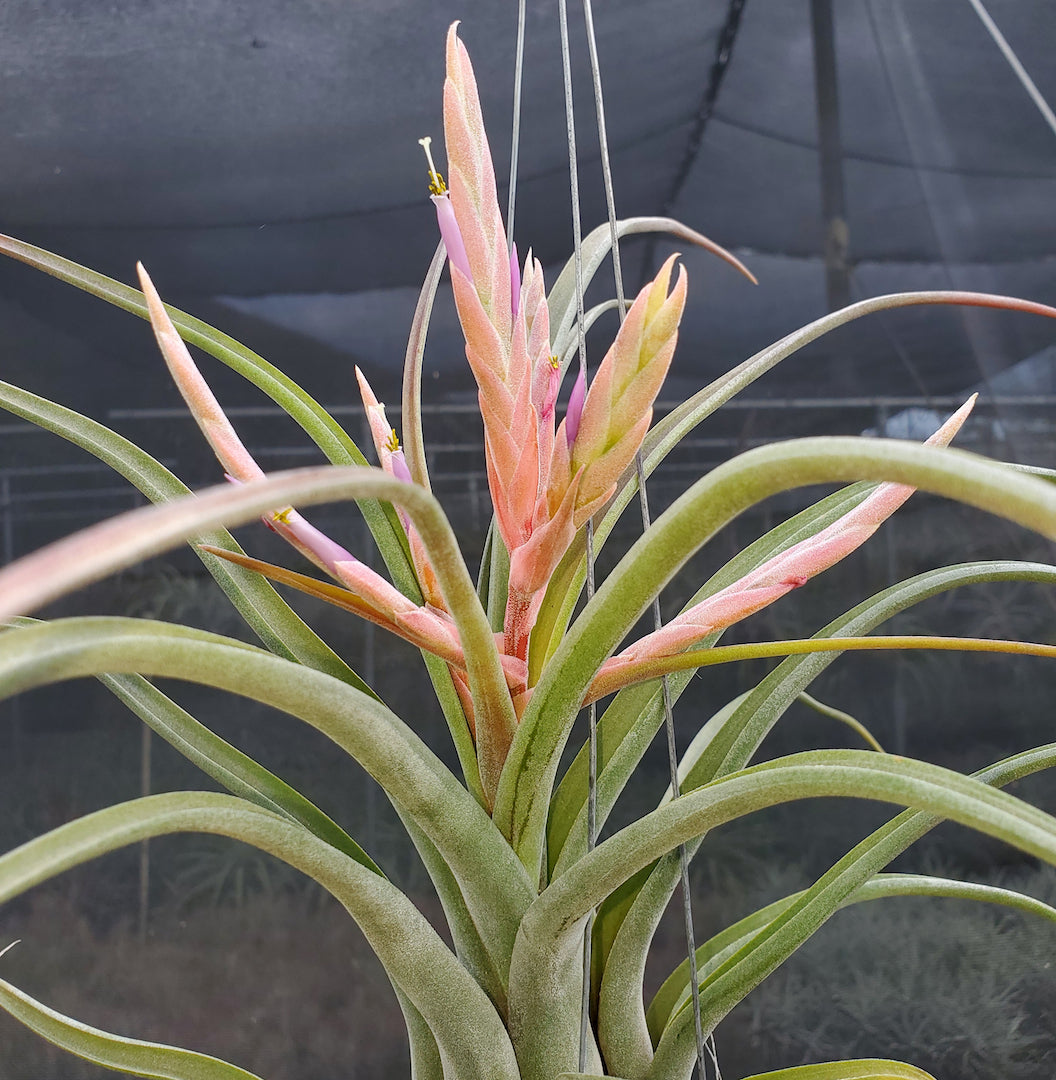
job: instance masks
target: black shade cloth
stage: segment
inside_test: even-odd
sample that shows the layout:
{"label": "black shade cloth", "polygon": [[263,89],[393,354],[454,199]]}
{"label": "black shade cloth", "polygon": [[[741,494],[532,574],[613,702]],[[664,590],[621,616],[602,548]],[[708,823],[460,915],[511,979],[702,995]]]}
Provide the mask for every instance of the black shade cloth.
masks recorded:
{"label": "black shade cloth", "polygon": [[[275,321],[301,336],[298,374],[326,401],[350,398],[350,361],[363,361],[391,395],[414,295],[436,240],[418,137],[440,138],[444,32],[455,17],[475,63],[502,186],[508,165],[516,2],[394,0],[212,0],[84,2],[14,0],[0,7],[0,118],[6,146],[0,162],[0,227],[129,281],[140,257],[171,300],[224,318],[209,297],[240,298],[232,323],[267,348]],[[966,0],[842,0],[835,7],[842,140],[855,296],[923,287],[979,288],[1056,302],[1056,140]],[[756,290],[700,252],[685,253],[693,284],[673,388],[691,388],[825,310],[810,3],[748,0],[716,109],[673,213],[745,256],[762,279]],[[605,0],[596,12],[619,210],[623,216],[659,211],[682,159],[728,8],[725,0]],[[905,312],[842,332],[760,384],[765,394],[946,393],[987,379],[1056,340],[1056,328],[1039,318]],[[160,368],[143,359],[148,339],[23,268],[0,266],[0,312],[7,335],[8,376],[85,406],[170,401]],[[553,267],[569,253],[570,233],[556,1],[529,3],[517,239]],[[989,9],[1045,96],[1056,101],[1056,10],[1041,0],[990,0]],[[605,220],[586,53],[578,6],[571,4],[585,225]],[[443,318],[430,362],[445,373],[443,394],[468,386],[452,321]],[[625,254],[629,288],[641,281],[641,243]]]}

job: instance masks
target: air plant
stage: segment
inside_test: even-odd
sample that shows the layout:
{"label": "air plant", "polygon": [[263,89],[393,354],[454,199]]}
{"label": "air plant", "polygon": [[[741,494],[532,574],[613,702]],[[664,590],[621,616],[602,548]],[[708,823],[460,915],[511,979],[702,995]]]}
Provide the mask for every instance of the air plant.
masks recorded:
{"label": "air plant", "polygon": [[[22,559],[0,573],[0,685],[4,696],[64,679],[95,674],[141,718],[231,793],[181,792],[136,799],[76,820],[0,857],[0,900],[8,900],[70,867],[141,839],[182,831],[216,834],[260,848],[321,883],[355,918],[387,972],[406,1020],[413,1074],[419,1080],[545,1080],[577,1074],[668,1080],[690,1076],[704,1036],[842,906],[885,896],[920,894],[976,898],[1056,919],[1056,910],[1020,893],[937,877],[881,873],[890,861],[943,819],[955,820],[1056,864],[1056,820],[998,789],[1056,762],[1056,743],[1024,752],[971,776],[873,750],[822,749],[759,762],[759,743],[822,670],[848,649],[921,648],[1056,655],[1056,647],[1026,642],[872,635],[884,621],[935,594],[974,582],[1056,582],[1056,567],[1012,561],[952,565],[924,573],[860,602],[809,639],[719,646],[722,631],[811,580],[863,543],[918,488],[949,496],[1056,538],[1056,492],[1042,477],[947,448],[973,405],[967,401],[925,445],[855,438],[806,438],[753,449],[708,472],[657,518],[580,607],[589,564],[638,488],[683,436],[774,365],[836,326],[878,310],[914,304],[972,304],[1056,317],[1056,309],[1012,298],[956,292],[906,293],[859,302],[796,331],[728,372],[653,425],[653,405],[674,356],[689,281],[673,256],[638,294],[588,386],[581,367],[559,424],[558,391],[575,350],[581,306],[571,262],[547,294],[541,264],[529,250],[522,264],[505,231],[470,59],[453,26],[448,34],[444,115],[449,187],[429,157],[429,180],[442,234],[407,346],[402,443],[364,376],[358,379],[380,467],[296,384],[232,339],[164,303],[141,267],[141,292],[22,242],[3,237],[0,250],[150,320],[168,367],[229,481],[194,495],[144,451],[89,418],[3,383],[2,407],[96,454],[159,505],[116,517]],[[841,859],[810,888],[773,903],[701,943],[648,1003],[643,998],[644,967],[657,923],[679,882],[679,845],[692,854],[714,827],[771,805],[830,796],[869,798],[906,808]],[[418,851],[442,903],[453,950],[350,835],[299,793],[213,733],[147,680],[151,675],[196,682],[271,705],[316,728],[353,756],[386,792]],[[430,487],[420,423],[420,376],[431,304],[446,258],[480,404],[494,520],[476,584]],[[45,602],[187,539],[265,647],[178,625],[128,618],[27,619]],[[460,778],[281,599],[271,582],[325,599],[420,648],[461,764]],[[595,844],[598,830],[693,673],[709,665],[762,656],[785,657],[759,684],[704,721],[678,767],[679,787],[641,818]],[[252,1075],[213,1057],[88,1028],[0,980],[0,1005],[46,1038],[87,1059],[134,1075],[225,1079]],[[653,632],[626,642],[641,614],[690,557],[732,518],[768,496],[800,485],[854,481],[756,540],[703,584],[681,613]],[[240,372],[295,418],[332,464],[265,475],[248,453],[192,359],[186,341]],[[357,499],[387,568],[385,575],[310,524],[302,512],[318,503]],[[747,275],[733,255],[668,219],[636,219],[598,228],[581,243],[584,280],[595,275],[619,235],[653,230],[704,246]],[[318,569],[316,577],[248,556],[225,530],[260,518]],[[862,1059],[779,1070],[770,1080],[857,1080],[927,1076],[912,1065]],[[581,707],[604,697],[596,763],[586,746],[559,778],[559,765]]]}

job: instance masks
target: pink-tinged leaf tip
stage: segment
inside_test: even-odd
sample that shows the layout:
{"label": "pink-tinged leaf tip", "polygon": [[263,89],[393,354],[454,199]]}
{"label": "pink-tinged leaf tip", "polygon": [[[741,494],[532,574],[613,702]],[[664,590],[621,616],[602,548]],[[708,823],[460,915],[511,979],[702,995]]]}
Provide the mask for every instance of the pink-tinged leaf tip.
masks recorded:
{"label": "pink-tinged leaf tip", "polygon": [[390,446],[394,432],[387,420],[384,406],[377,398],[361,369],[356,365],[355,372],[372,437],[381,467],[391,473],[388,462],[394,446]]}
{"label": "pink-tinged leaf tip", "polygon": [[581,366],[570,395],[565,421],[565,428],[568,447],[571,449],[578,433],[583,412],[586,390],[585,370]]}
{"label": "pink-tinged leaf tip", "polygon": [[927,445],[946,446],[950,444],[972,411],[978,399],[978,393],[973,393],[959,409],[955,411],[939,429],[925,441]]}
{"label": "pink-tinged leaf tip", "polygon": [[169,316],[167,310],[142,263],[137,263],[137,272],[156,339],[173,379],[200,429],[228,474],[244,482],[260,479],[264,474],[241,441],[196,365]]}

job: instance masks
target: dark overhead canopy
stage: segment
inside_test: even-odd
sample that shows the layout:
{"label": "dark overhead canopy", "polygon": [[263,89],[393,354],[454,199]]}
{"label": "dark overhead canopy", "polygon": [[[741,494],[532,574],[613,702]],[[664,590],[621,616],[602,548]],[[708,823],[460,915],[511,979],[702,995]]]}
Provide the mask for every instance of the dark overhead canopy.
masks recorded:
{"label": "dark overhead canopy", "polygon": [[[152,0],[106,4],[11,0],[0,9],[0,115],[7,142],[0,164],[0,226],[128,281],[137,257],[147,262],[167,296],[270,345],[269,325],[299,334],[276,338],[280,362],[296,356],[301,377],[325,400],[350,398],[346,364],[335,376],[335,357],[359,358],[383,378],[397,368],[415,291],[436,241],[418,137],[439,136],[444,32],[456,17],[476,67],[500,179],[508,167],[516,2],[389,0]],[[966,0],[842,0],[834,5],[844,174],[855,295],[942,286],[1007,291],[1056,302],[1056,139]],[[677,370],[688,387],[825,310],[811,18],[809,0],[747,0],[717,106],[672,207],[673,214],[744,255],[762,281],[756,290],[700,252],[686,252],[693,288]],[[657,213],[670,201],[711,72],[729,0],[605,0],[595,11],[620,215]],[[940,393],[973,384],[1052,343],[1055,329],[1040,318],[908,312],[839,334],[764,384],[766,393]],[[517,238],[552,266],[568,255],[570,230],[556,2],[529,0]],[[82,364],[63,364],[63,349],[86,349],[103,372],[144,371],[141,329],[114,343],[115,322],[87,302],[59,311],[65,293],[20,267],[2,266],[0,281],[15,344],[10,371],[46,390],[38,353],[53,356],[50,378],[75,390]],[[1046,0],[989,0],[989,9],[1046,98],[1056,101],[1056,13]],[[604,220],[582,19],[571,3],[586,225]],[[465,385],[452,319],[441,315],[432,363],[445,376],[440,391]],[[170,400],[161,380],[145,376],[106,388],[123,403]],[[627,248],[627,282],[639,283],[643,246]],[[101,400],[99,370],[81,402]],[[212,297],[234,298],[222,311]]]}

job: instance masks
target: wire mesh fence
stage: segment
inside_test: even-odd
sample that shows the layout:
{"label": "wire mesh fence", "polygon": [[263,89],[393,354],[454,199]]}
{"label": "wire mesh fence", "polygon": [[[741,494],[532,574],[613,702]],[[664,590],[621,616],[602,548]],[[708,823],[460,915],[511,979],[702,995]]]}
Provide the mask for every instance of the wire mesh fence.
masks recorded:
{"label": "wire mesh fence", "polygon": [[[811,433],[868,434],[922,440],[962,401],[954,397],[819,397],[815,398],[733,399],[675,448],[649,481],[650,495],[659,512],[694,480],[738,452],[776,439]],[[6,563],[50,540],[143,503],[143,497],[102,464],[35,453],[51,436],[28,424],[12,423],[0,426],[7,448],[6,463],[0,466],[0,553]],[[483,535],[491,516],[478,406],[467,402],[423,406],[427,454],[433,488],[460,536]],[[1056,431],[1051,418],[1056,395],[982,397],[955,445],[988,457],[1050,467],[1056,465]],[[221,477],[187,412],[176,408],[114,409],[107,419],[137,442],[162,448],[164,463],[194,489],[218,482]],[[306,440],[296,444],[296,428],[287,432],[288,419],[277,407],[265,406],[228,409],[248,447],[267,472],[322,462],[321,453]],[[366,449],[370,441],[358,404],[328,407]],[[667,413],[677,403],[657,402],[656,416]],[[50,456],[51,464],[23,464],[27,459]],[[388,409],[392,421],[399,425],[399,407]],[[784,502],[793,506],[804,498],[791,494]],[[289,437],[276,442],[276,430]]]}

